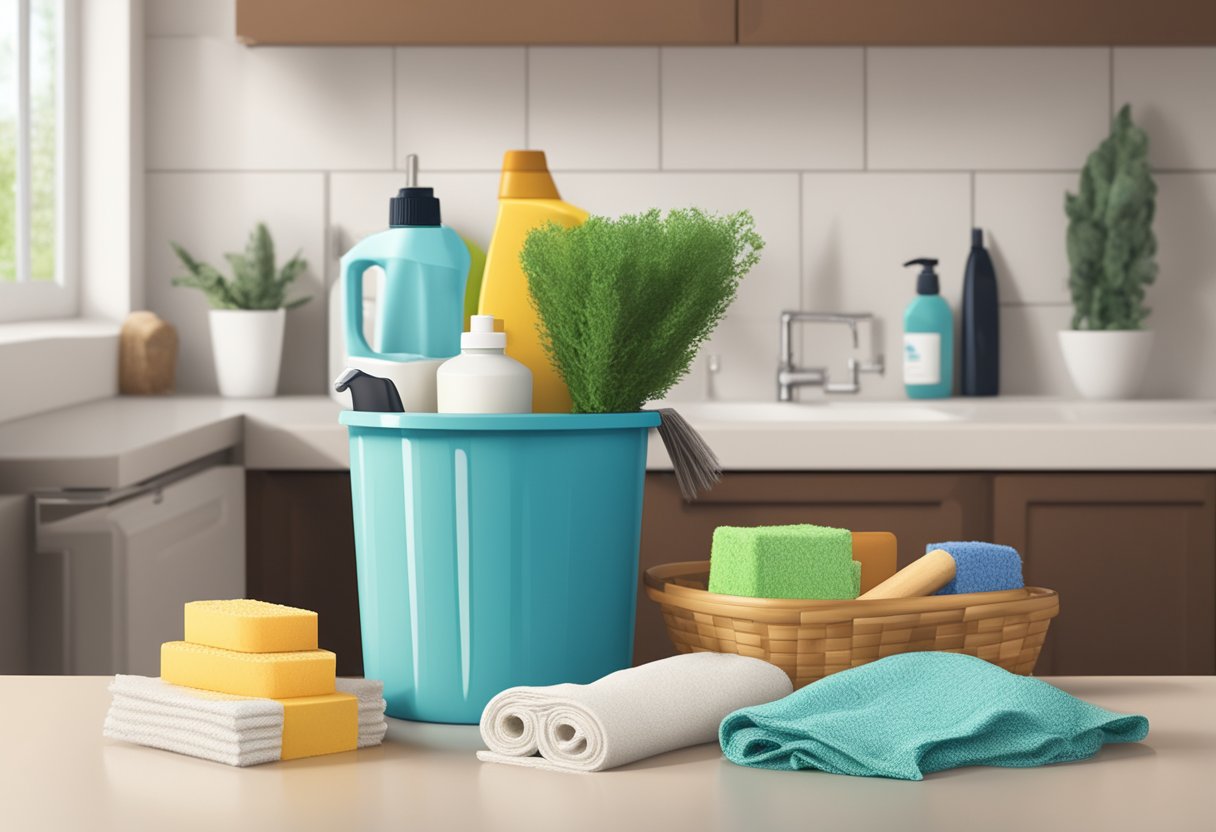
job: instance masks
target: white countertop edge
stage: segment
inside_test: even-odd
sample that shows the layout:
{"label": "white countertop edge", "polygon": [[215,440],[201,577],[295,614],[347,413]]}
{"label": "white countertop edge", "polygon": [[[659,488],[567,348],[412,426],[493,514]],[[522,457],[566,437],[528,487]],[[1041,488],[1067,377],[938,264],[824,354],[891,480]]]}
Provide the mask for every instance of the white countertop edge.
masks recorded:
{"label": "white countertop edge", "polygon": [[[1014,400],[981,404],[954,403],[955,411],[972,415],[950,421],[828,421],[820,411],[814,420],[717,420],[714,405],[688,405],[686,417],[704,435],[726,471],[1216,471],[1216,403],[1195,401],[1118,403],[1107,408],[1089,403]],[[226,400],[215,397],[118,398],[95,401],[0,425],[0,493],[21,493],[38,487],[117,488],[132,485],[214,453],[235,449],[247,470],[348,470],[347,430],[337,422],[341,407],[322,395],[255,400]],[[670,462],[656,431],[651,432],[646,468],[670,471]],[[907,407],[906,403],[853,403],[855,408]],[[1021,423],[1002,416],[1009,413],[1027,415]]]}

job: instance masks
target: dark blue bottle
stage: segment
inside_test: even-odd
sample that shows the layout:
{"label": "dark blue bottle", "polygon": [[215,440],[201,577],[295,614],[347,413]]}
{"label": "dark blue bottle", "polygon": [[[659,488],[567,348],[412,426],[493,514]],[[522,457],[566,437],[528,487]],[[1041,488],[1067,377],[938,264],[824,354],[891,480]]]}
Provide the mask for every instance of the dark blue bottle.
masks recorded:
{"label": "dark blue bottle", "polygon": [[966,266],[963,291],[961,363],[961,393],[966,396],[994,396],[999,394],[1000,345],[998,292],[995,272],[991,258],[984,246],[982,229],[974,228],[972,232],[972,246]]}

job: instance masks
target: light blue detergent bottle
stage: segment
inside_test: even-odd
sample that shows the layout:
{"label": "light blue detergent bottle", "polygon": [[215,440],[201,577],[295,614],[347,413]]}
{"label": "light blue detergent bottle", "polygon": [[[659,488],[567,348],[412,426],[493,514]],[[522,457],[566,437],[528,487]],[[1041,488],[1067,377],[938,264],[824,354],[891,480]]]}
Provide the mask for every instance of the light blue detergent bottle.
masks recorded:
{"label": "light blue detergent bottle", "polygon": [[954,336],[953,315],[948,303],[940,296],[940,282],[934,268],[938,263],[937,259],[920,258],[907,261],[904,266],[918,265],[922,267],[917,283],[917,297],[908,306],[904,316],[904,378],[906,393],[911,399],[948,398],[952,393],[954,369]]}
{"label": "light blue detergent bottle", "polygon": [[[435,371],[444,360],[460,353],[464,316],[464,300],[470,261],[469,250],[456,232],[441,224],[440,203],[428,187],[406,187],[390,200],[390,228],[362,239],[341,258],[340,277],[342,281],[344,336],[347,367],[394,381],[407,412],[434,412],[436,408]],[[363,322],[363,273],[374,265],[384,269],[385,279],[377,299],[373,344],[365,338]]]}

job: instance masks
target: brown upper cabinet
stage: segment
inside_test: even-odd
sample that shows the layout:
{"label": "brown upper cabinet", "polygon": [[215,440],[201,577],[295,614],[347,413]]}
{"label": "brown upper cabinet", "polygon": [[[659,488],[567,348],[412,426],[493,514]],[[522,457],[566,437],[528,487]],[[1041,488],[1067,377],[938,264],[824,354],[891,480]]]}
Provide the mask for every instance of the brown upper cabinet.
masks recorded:
{"label": "brown upper cabinet", "polygon": [[440,44],[461,45],[516,44],[582,45],[661,44],[733,44],[736,39],[736,0],[340,0],[237,0],[236,37],[247,44],[288,45],[373,45]]}
{"label": "brown upper cabinet", "polygon": [[894,45],[937,46],[959,45],[992,46],[1035,45],[1195,45],[1216,43],[1216,2],[1210,0],[957,0],[738,0],[738,43],[760,45]]}
{"label": "brown upper cabinet", "polygon": [[237,0],[237,37],[245,43],[273,45],[487,45],[491,44],[592,45],[932,45],[1199,45],[1216,43],[1216,0],[892,0]]}

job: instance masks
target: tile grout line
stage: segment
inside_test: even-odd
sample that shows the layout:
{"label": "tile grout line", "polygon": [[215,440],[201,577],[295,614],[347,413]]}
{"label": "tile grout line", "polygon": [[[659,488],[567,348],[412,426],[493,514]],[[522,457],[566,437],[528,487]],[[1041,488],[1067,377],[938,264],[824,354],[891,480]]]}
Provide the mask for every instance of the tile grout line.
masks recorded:
{"label": "tile grout line", "polygon": [[391,158],[393,162],[392,166],[394,170],[398,169],[400,162],[404,161],[397,157],[398,150],[397,133],[398,98],[397,93],[397,48],[393,47],[391,51],[391,72],[392,76],[390,86],[392,97],[391,113],[392,119],[392,126],[391,130],[392,140]]}
{"label": "tile grout line", "polygon": [[[654,174],[675,175],[771,175],[794,174],[825,175],[854,175],[858,173],[912,175],[942,175],[965,174],[988,175],[1046,175],[1079,174],[1081,168],[1037,169],[1002,169],[960,168],[952,169],[872,168],[864,170],[860,168],[680,168],[575,168],[550,167],[555,172],[584,175]],[[399,172],[400,168],[330,168],[320,166],[313,168],[146,168],[146,174],[247,174],[292,175],[325,173],[344,174],[374,174]],[[499,168],[431,168],[427,173],[464,175],[499,174]],[[1216,174],[1216,168],[1165,168],[1153,167],[1152,172],[1156,174]]]}
{"label": "tile grout line", "polygon": [[972,229],[976,227],[976,180],[977,178],[976,171],[970,171],[970,220]]}
{"label": "tile grout line", "polygon": [[660,171],[664,170],[663,142],[663,66],[664,48],[659,45],[657,64],[657,112],[658,120],[657,127],[658,149],[657,169]]}
{"label": "tile grout line", "polygon": [[524,65],[523,69],[524,91],[524,148],[531,150],[530,135],[530,58],[531,46],[524,46]]}
{"label": "tile grout line", "polygon": [[868,147],[868,75],[869,47],[862,47],[862,80],[863,84],[862,95],[862,125],[863,129],[862,146],[862,170],[869,170]]}
{"label": "tile grout line", "polygon": [[1114,47],[1109,47],[1108,75],[1109,91],[1108,124],[1114,121],[1115,109],[1115,58]]}

